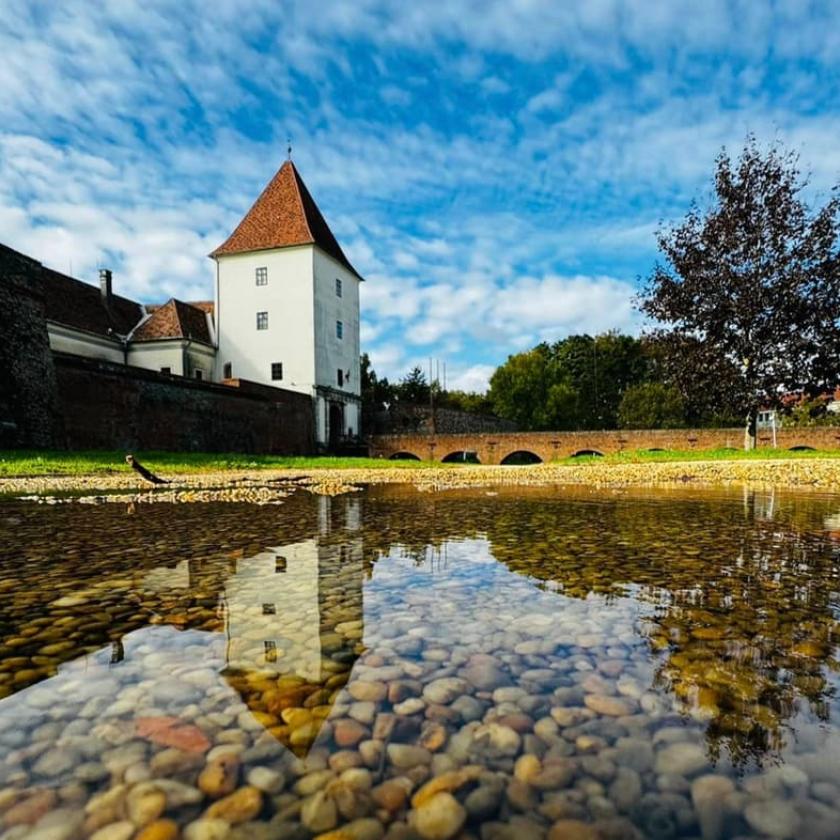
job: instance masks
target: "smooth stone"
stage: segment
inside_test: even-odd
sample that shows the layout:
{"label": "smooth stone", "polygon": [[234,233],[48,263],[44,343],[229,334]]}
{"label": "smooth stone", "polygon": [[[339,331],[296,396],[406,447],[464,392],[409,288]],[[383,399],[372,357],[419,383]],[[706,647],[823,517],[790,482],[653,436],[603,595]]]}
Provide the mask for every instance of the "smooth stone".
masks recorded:
{"label": "smooth stone", "polygon": [[197,782],[198,788],[210,798],[217,799],[230,794],[236,789],[239,772],[239,761],[237,756],[233,754],[222,754],[208,762],[200,774]]}
{"label": "smooth stone", "polygon": [[431,761],[431,753],[423,747],[405,744],[388,744],[387,751],[388,758],[392,765],[400,769],[405,769],[420,765],[428,765]]}
{"label": "smooth stone", "polygon": [[609,798],[620,811],[629,811],[642,796],[642,783],[641,778],[635,770],[627,767],[620,767],[616,772],[616,776],[609,788]]}
{"label": "smooth stone", "polygon": [[497,813],[502,801],[502,788],[486,785],[481,785],[467,795],[464,805],[471,819],[484,820],[489,819]]}
{"label": "smooth stone", "polygon": [[461,829],[467,817],[467,811],[452,794],[444,791],[436,794],[410,813],[409,818],[409,824],[425,840],[448,840],[456,835]]}
{"label": "smooth stone", "polygon": [[491,722],[477,727],[473,736],[474,743],[495,755],[513,757],[518,753],[521,745],[521,737],[515,730],[500,724]]}
{"label": "smooth stone", "polygon": [[691,784],[691,797],[700,827],[703,840],[718,840],[722,837],[724,824],[726,816],[726,798],[735,791],[735,784],[730,778],[715,774],[710,774],[696,778]]}
{"label": "smooth stone", "polygon": [[335,801],[321,789],[303,802],[300,811],[301,823],[310,831],[317,834],[332,830],[338,823],[338,814]]}
{"label": "smooth stone", "polygon": [[426,704],[422,699],[415,697],[410,697],[405,700],[394,705],[393,708],[395,713],[402,716],[409,716],[422,711],[426,708]]}
{"label": "smooth stone", "polygon": [[177,823],[171,819],[160,819],[151,823],[141,830],[136,836],[135,840],[177,840],[179,833],[179,828]]}
{"label": "smooth stone", "polygon": [[600,715],[619,717],[626,716],[632,714],[633,708],[631,704],[617,697],[598,694],[587,694],[584,699],[585,706]]}
{"label": "smooth stone", "polygon": [[596,827],[580,820],[572,819],[563,819],[554,823],[547,833],[547,840],[599,840],[602,836]]}
{"label": "smooth stone", "polygon": [[205,816],[209,819],[221,819],[231,824],[236,824],[250,820],[257,816],[262,807],[262,792],[253,787],[247,786],[238,789],[233,793],[213,803],[207,810]]}
{"label": "smooth stone", "polygon": [[478,700],[470,695],[461,695],[449,707],[460,715],[462,720],[466,723],[480,719],[484,713],[484,705]]}
{"label": "smooth stone", "polygon": [[160,817],[166,809],[167,801],[165,793],[159,789],[144,787],[131,789],[126,796],[125,804],[126,816],[136,827],[142,827],[152,822]]}
{"label": "smooth stone", "polygon": [[342,718],[335,723],[334,730],[334,738],[337,745],[342,748],[353,747],[368,736],[368,730],[360,723],[354,719],[346,718]]}
{"label": "smooth stone", "polygon": [[390,812],[395,812],[400,810],[404,806],[407,799],[411,783],[407,780],[400,781],[396,780],[386,780],[372,790],[371,795],[374,802],[382,808]]}
{"label": "smooth stone", "polygon": [[134,834],[136,830],[135,824],[126,820],[112,823],[97,830],[90,836],[90,840],[129,840]]}
{"label": "smooth stone", "polygon": [[225,840],[230,833],[231,827],[227,821],[221,819],[211,818],[201,818],[187,825],[183,834],[183,840]]}
{"label": "smooth stone", "polygon": [[757,800],[749,803],[744,810],[744,816],[750,827],[762,834],[781,840],[790,840],[797,837],[797,833],[800,825],[800,818],[792,802],[780,800]]}
{"label": "smooth stone", "polygon": [[455,677],[445,677],[433,681],[425,685],[423,691],[423,697],[428,702],[443,705],[447,705],[468,691],[471,686],[465,680]]}
{"label": "smooth stone", "polygon": [[708,760],[702,747],[697,744],[681,741],[669,745],[658,751],[655,760],[655,770],[658,775],[665,775],[690,776],[696,774],[708,766]]}
{"label": "smooth stone", "polygon": [[247,783],[251,786],[267,794],[275,794],[280,792],[283,788],[285,784],[285,778],[282,773],[269,767],[258,766],[251,769],[247,775]]}
{"label": "smooth stone", "polygon": [[371,702],[375,703],[382,702],[386,698],[388,691],[387,687],[383,682],[356,680],[347,685],[347,690],[355,701]]}

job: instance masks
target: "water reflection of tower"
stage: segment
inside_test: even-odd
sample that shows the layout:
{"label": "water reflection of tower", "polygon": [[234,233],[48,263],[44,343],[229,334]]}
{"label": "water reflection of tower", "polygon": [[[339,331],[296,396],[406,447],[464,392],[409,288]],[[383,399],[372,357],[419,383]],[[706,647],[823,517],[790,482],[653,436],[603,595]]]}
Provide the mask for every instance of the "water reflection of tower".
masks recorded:
{"label": "water reflection of tower", "polygon": [[225,582],[223,599],[226,605],[227,666],[237,672],[259,672],[265,675],[293,675],[311,683],[321,683],[335,667],[329,662],[352,658],[352,642],[336,633],[336,625],[362,620],[363,550],[361,524],[361,498],[345,496],[339,497],[317,496],[316,501],[316,532],[311,538],[269,548],[259,554],[237,560],[235,569]]}

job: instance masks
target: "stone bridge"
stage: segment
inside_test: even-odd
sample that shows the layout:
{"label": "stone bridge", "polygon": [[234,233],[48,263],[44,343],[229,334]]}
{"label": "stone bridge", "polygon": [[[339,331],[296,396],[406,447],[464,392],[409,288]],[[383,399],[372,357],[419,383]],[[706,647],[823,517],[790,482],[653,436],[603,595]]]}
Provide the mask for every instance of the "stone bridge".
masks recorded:
{"label": "stone bridge", "polygon": [[[631,430],[564,432],[532,432],[465,434],[405,434],[372,436],[369,440],[370,456],[393,459],[402,458],[439,461],[477,460],[483,464],[527,463],[546,462],[572,456],[591,455],[604,455],[625,451],[652,450],[704,450],[728,448],[739,449],[743,447],[744,430],[740,428],[721,429]],[[781,449],[840,449],[840,427],[811,427],[802,429],[782,429],[777,431],[777,447]],[[759,447],[773,446],[770,431],[760,431],[757,443]]]}

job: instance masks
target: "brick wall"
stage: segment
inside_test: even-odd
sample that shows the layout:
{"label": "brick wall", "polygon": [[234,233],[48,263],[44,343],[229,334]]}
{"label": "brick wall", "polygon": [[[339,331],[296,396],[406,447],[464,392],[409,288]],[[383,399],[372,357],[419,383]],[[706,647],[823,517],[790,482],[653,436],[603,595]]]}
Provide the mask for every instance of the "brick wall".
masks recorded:
{"label": "brick wall", "polygon": [[56,393],[56,383],[46,326],[41,284],[41,264],[0,244],[0,447],[55,447],[63,444],[62,422]]}
{"label": "brick wall", "polygon": [[[678,450],[704,450],[728,447],[738,449],[743,447],[744,429],[629,430],[578,432],[548,432],[477,434],[413,434],[379,435],[370,438],[370,452],[373,457],[389,458],[398,453],[409,453],[423,460],[441,460],[456,452],[474,452],[482,464],[498,464],[514,452],[529,452],[546,462],[590,451],[602,454],[649,449]],[[840,449],[840,428],[812,427],[801,429],[781,429],[777,434],[777,447],[785,449],[807,447],[818,449]],[[757,443],[759,447],[772,446],[770,433],[760,431]]]}
{"label": "brick wall", "polygon": [[65,354],[54,354],[60,406],[64,416],[67,445],[69,449],[107,449],[308,454],[314,450],[313,410],[311,398],[306,395],[237,380],[225,385],[170,376],[153,371]]}

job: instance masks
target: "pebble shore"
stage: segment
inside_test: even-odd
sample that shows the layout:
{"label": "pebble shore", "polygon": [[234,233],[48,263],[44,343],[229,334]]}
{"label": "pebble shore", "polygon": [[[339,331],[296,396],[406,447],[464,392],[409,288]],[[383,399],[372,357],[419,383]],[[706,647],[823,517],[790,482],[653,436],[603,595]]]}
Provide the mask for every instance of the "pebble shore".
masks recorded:
{"label": "pebble shore", "polygon": [[[86,501],[186,502],[217,501],[243,501],[264,504],[278,501],[292,489],[299,487],[317,494],[330,495],[357,491],[361,486],[387,484],[409,484],[426,493],[468,487],[574,485],[611,488],[630,487],[739,486],[807,489],[825,492],[840,492],[840,459],[814,459],[797,460],[677,462],[635,464],[589,463],[578,465],[480,466],[433,469],[345,469],[231,471],[168,475],[169,484],[153,488],[136,474],[122,472],[109,475],[39,476],[0,479],[0,495],[37,496],[66,493],[91,494]],[[129,499],[125,493],[135,491]]]}

